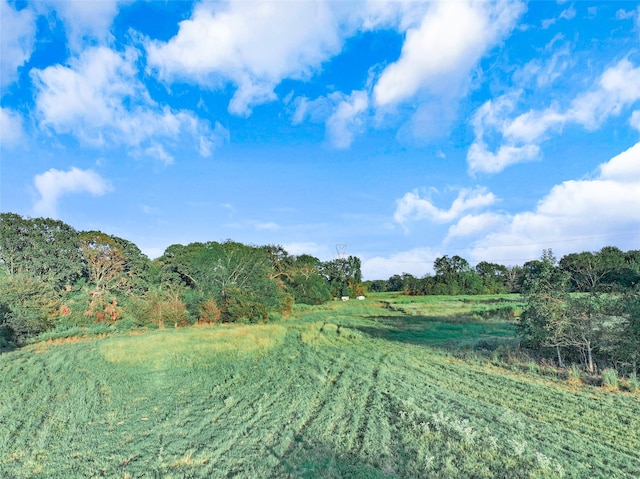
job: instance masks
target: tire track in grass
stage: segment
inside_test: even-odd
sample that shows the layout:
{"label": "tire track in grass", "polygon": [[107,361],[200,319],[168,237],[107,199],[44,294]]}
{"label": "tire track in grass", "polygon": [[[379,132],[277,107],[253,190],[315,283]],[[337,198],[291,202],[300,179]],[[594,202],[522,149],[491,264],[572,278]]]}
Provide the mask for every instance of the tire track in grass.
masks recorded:
{"label": "tire track in grass", "polygon": [[303,441],[307,434],[308,429],[319,416],[322,411],[326,406],[348,368],[348,363],[344,354],[336,358],[332,358],[326,370],[327,378],[323,387],[317,390],[307,409],[307,413],[295,431],[293,439],[285,453],[290,452],[297,442]]}
{"label": "tire track in grass", "polygon": [[364,419],[358,431],[358,442],[360,446],[358,452],[359,456],[373,464],[385,473],[392,473],[395,468],[392,457],[392,434],[391,417],[393,410],[388,396],[382,388],[389,383],[384,374],[388,371],[387,360],[388,353],[382,353],[372,375],[372,385],[366,402]]}
{"label": "tire track in grass", "polygon": [[[409,366],[425,372],[435,380],[439,379],[450,388],[470,397],[499,406],[509,403],[509,408],[518,412],[537,422],[559,424],[575,433],[582,434],[587,441],[591,438],[597,436],[600,442],[606,442],[609,447],[616,449],[623,448],[629,451],[629,444],[640,444],[640,423],[637,414],[627,408],[622,401],[615,409],[614,418],[610,414],[602,415],[597,406],[606,396],[599,397],[586,391],[582,396],[571,394],[560,384],[531,382],[524,378],[518,378],[490,372],[472,365],[461,365],[440,362],[436,367],[443,373],[434,375],[423,367],[415,364]],[[630,427],[627,436],[617,434],[622,424],[637,424],[639,427]]]}
{"label": "tire track in grass", "polygon": [[[429,404],[446,406],[442,410],[457,417],[468,418],[478,429],[489,428],[503,441],[511,440],[510,436],[528,438],[547,455],[564,464],[569,457],[574,469],[585,473],[589,470],[603,478],[614,477],[610,474],[637,474],[640,461],[640,453],[628,448],[622,449],[609,444],[592,441],[594,436],[585,431],[585,424],[576,417],[562,422],[557,414],[538,416],[530,412],[535,409],[542,414],[556,403],[558,412],[565,411],[567,395],[548,387],[541,401],[538,396],[539,390],[523,382],[506,381],[503,377],[490,377],[486,373],[478,375],[465,369],[462,373],[451,370],[444,376],[437,371],[444,365],[432,362],[427,365],[411,365],[404,371],[398,371],[397,377],[403,384],[402,391],[406,393],[413,390],[418,398],[420,387],[410,386],[411,378],[421,378],[428,387],[418,402],[429,410]],[[497,411],[510,414],[515,413],[516,423],[504,423]],[[599,458],[608,458],[609,464],[605,467]],[[598,424],[589,426],[597,431]],[[620,431],[620,424],[616,424],[616,430]]]}

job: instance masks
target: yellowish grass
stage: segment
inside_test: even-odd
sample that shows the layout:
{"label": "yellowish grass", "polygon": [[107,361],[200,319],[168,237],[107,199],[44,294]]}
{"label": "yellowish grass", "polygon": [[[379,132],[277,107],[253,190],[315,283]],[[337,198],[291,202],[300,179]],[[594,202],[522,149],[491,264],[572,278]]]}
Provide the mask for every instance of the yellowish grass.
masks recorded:
{"label": "yellowish grass", "polygon": [[231,352],[238,354],[265,351],[283,343],[287,328],[277,325],[252,325],[248,326],[218,327],[214,328],[189,328],[174,330],[160,330],[140,336],[133,336],[109,339],[101,346],[100,351],[107,361],[117,363],[139,364],[144,363],[147,367],[156,368],[163,367],[177,359],[197,360],[197,358],[210,356],[212,352],[217,353]]}

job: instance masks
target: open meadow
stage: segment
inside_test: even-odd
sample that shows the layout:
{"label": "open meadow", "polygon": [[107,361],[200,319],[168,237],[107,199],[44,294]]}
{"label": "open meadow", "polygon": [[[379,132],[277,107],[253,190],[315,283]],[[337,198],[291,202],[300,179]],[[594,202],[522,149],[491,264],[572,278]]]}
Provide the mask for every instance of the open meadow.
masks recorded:
{"label": "open meadow", "polygon": [[0,356],[0,478],[25,478],[327,478],[631,478],[640,476],[640,394],[613,390],[512,370],[489,360],[467,359],[451,351],[479,344],[516,344],[513,319],[518,313],[518,296],[410,298],[386,293],[359,301],[336,302],[314,307],[297,306],[289,318],[261,325],[223,325],[159,330],[35,344]]}

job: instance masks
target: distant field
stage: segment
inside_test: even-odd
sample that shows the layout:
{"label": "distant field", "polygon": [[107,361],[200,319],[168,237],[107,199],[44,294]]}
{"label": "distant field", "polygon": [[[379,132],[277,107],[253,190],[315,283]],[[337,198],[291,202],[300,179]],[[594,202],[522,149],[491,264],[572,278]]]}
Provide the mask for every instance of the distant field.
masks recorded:
{"label": "distant field", "polygon": [[177,329],[52,344],[42,343],[0,356],[0,478],[318,478],[418,478],[631,478],[640,476],[640,396],[536,377],[505,370],[486,362],[464,362],[440,347],[486,341],[513,342],[513,316],[518,314],[517,297],[406,298],[383,294],[360,301],[336,302],[320,307],[296,307],[293,317],[267,325]]}

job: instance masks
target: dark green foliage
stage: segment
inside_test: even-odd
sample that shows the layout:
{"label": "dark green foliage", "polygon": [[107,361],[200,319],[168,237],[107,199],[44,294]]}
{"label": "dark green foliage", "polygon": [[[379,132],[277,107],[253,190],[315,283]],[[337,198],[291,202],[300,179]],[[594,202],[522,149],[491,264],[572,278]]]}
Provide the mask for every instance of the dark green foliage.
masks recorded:
{"label": "dark green foliage", "polygon": [[22,342],[51,328],[59,306],[59,297],[53,289],[51,284],[24,274],[14,274],[0,280],[0,326],[3,330],[3,337],[14,337],[18,342]]}
{"label": "dark green foliage", "polygon": [[280,295],[273,262],[273,252],[266,249],[248,246],[235,242],[228,241],[224,243],[211,242],[205,243],[193,243],[187,246],[175,245],[168,248],[163,256],[156,261],[160,265],[162,282],[168,285],[173,284],[186,289],[185,299],[192,317],[198,317],[202,302],[212,299],[220,306],[223,321],[234,321],[245,320],[256,321],[266,319],[270,311],[280,310]]}
{"label": "dark green foliage", "polygon": [[330,292],[332,297],[352,296],[356,296],[360,294],[360,289],[362,280],[361,265],[360,259],[354,256],[350,256],[347,258],[340,258],[326,262],[321,264],[320,272],[327,280]]}
{"label": "dark green foliage", "polygon": [[306,273],[300,272],[294,274],[290,280],[288,290],[292,292],[296,302],[304,304],[315,305],[323,304],[331,299],[331,294],[328,287],[327,282],[318,272],[312,272]]}
{"label": "dark green foliage", "polygon": [[60,221],[44,218],[26,219],[16,214],[3,212],[0,216],[0,265],[8,276],[20,274],[33,277],[49,284],[58,291],[72,284],[83,274],[84,266],[82,255],[80,251],[78,233],[71,227]]}

